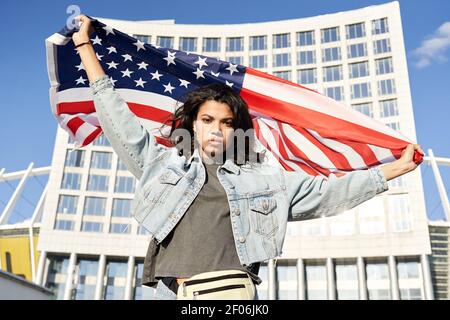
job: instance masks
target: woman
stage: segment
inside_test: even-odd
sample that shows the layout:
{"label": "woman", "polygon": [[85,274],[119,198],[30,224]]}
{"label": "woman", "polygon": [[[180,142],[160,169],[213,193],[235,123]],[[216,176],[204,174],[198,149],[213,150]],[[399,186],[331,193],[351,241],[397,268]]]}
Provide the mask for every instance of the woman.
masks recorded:
{"label": "woman", "polygon": [[353,207],[388,189],[386,181],[414,170],[417,166],[413,160],[414,150],[423,153],[419,145],[409,145],[398,160],[380,167],[350,172],[339,178],[332,174],[327,178],[309,176],[299,172],[288,172],[263,162],[263,155],[255,153],[252,136],[235,144],[236,132],[252,129],[252,123],[246,103],[232,89],[222,85],[211,85],[191,91],[181,107],[174,113],[170,137],[176,146],[168,148],[161,145],[145,130],[117,92],[101,67],[89,39],[91,21],[85,15],[76,18],[82,23],[81,29],[73,34],[73,40],[85,68],[94,96],[94,103],[101,126],[117,154],[139,181],[133,204],[133,216],[153,235],[145,262],[143,284],[156,286],[155,299],[256,299],[255,285],[261,282],[257,274],[260,262],[277,257],[281,254],[287,222],[333,215]]}

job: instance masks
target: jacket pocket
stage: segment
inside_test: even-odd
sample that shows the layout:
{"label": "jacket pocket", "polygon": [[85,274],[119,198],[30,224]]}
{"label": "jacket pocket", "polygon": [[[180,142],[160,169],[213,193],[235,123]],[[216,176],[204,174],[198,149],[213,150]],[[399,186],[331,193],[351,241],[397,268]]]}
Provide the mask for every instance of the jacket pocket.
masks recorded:
{"label": "jacket pocket", "polygon": [[277,204],[276,200],[272,194],[266,194],[255,196],[249,198],[249,209],[250,221],[256,233],[265,236],[270,236],[274,234],[278,229],[278,220],[275,213],[275,209],[277,208]]}

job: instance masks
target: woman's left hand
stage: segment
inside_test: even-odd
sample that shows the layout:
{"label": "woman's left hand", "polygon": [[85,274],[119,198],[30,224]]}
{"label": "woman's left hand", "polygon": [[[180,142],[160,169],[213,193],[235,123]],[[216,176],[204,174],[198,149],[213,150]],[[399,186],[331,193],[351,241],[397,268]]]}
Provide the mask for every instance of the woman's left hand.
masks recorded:
{"label": "woman's left hand", "polygon": [[419,144],[409,144],[402,152],[401,158],[391,163],[381,166],[380,168],[383,172],[385,176],[386,180],[390,180],[407,173],[416,169],[423,161],[423,159],[418,163],[414,163],[414,157],[415,151],[419,152],[423,157],[424,153]]}

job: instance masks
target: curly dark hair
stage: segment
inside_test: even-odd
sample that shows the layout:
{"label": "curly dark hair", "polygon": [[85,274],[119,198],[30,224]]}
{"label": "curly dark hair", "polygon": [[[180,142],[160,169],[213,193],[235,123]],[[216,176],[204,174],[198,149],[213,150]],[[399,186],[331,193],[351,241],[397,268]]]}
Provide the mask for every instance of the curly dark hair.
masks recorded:
{"label": "curly dark hair", "polygon": [[[191,137],[190,146],[190,153],[187,157],[193,153],[195,146],[195,137],[193,129],[193,122],[196,120],[200,106],[207,101],[214,101],[228,105],[233,115],[233,128],[237,134],[236,130],[240,129],[245,133],[250,129],[254,130],[252,119],[249,112],[247,104],[240,95],[224,84],[215,83],[200,87],[190,91],[178,101],[184,103],[179,107],[176,110],[166,122],[171,128],[170,133],[163,136],[171,142],[174,146],[179,146],[183,138],[175,133],[177,129],[184,129],[188,131]],[[234,162],[239,165],[246,163],[258,163],[262,162],[263,153],[254,152],[254,134],[249,135],[245,135],[245,149],[244,154],[238,151],[237,135],[233,135],[234,152],[233,157]],[[180,155],[183,155],[183,150],[179,148]],[[224,162],[226,156],[224,151],[223,156]]]}

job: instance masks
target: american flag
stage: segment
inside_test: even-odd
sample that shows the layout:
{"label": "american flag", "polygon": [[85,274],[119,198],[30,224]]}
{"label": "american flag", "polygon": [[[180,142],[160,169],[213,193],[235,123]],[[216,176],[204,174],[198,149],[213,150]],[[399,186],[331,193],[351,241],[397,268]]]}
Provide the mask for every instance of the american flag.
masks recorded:
{"label": "american flag", "polygon": [[[227,85],[240,94],[249,106],[255,130],[256,140],[260,148],[268,150],[271,161],[289,171],[302,171],[308,174],[327,176],[332,173],[340,175],[348,171],[367,168],[392,161],[399,157],[410,140],[389,127],[330,98],[303,86],[248,67],[206,56],[148,44],[93,19],[92,23],[95,32],[90,36],[98,59],[117,90],[144,127],[162,144],[169,146],[168,141],[162,138],[160,129],[177,107],[187,91],[209,84],[218,82]],[[46,39],[47,61],[49,77],[51,83],[50,96],[52,111],[61,127],[67,131],[78,147],[86,146],[102,133],[95,111],[92,94],[84,67],[71,39],[72,31],[66,28]],[[169,127],[165,126],[162,132],[167,133]],[[416,152],[418,162],[421,155]]]}

